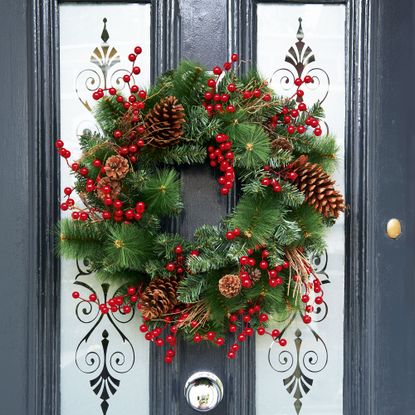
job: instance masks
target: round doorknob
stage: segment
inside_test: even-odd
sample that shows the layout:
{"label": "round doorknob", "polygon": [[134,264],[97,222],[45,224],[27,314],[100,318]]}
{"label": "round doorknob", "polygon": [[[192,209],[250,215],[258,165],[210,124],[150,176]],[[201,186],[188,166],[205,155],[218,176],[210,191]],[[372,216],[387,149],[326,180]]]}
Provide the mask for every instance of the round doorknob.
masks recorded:
{"label": "round doorknob", "polygon": [[195,410],[201,412],[207,412],[215,408],[221,401],[223,397],[223,385],[220,379],[214,374],[210,372],[197,372],[190,376],[185,385],[184,390],[184,394],[188,404]]}

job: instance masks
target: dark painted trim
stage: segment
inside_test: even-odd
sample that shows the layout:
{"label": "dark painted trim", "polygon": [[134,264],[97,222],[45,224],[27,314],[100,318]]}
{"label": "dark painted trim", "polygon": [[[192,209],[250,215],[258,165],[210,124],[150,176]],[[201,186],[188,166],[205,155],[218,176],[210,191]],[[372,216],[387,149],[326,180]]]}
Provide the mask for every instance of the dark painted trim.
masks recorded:
{"label": "dark painted trim", "polygon": [[56,52],[58,43],[57,32],[58,11],[56,1],[31,0],[28,12],[29,44],[28,66],[31,76],[29,82],[29,124],[31,131],[29,152],[30,170],[29,200],[33,203],[30,212],[30,269],[33,275],[27,277],[30,279],[29,317],[28,378],[28,414],[45,415],[59,414],[59,403],[60,325],[60,263],[55,254],[53,228],[59,217],[58,201],[59,193],[59,161],[53,146],[53,142],[59,132],[59,73]]}
{"label": "dark painted trim", "polygon": [[375,256],[373,245],[374,235],[374,215],[372,211],[372,200],[375,190],[373,186],[374,167],[372,162],[376,149],[369,141],[369,131],[373,131],[369,116],[373,94],[371,78],[371,65],[374,52],[371,47],[371,30],[376,27],[371,15],[372,10],[370,0],[350,0],[347,5],[347,44],[348,50],[347,73],[346,156],[345,170],[346,178],[346,199],[350,207],[346,222],[345,316],[344,335],[344,393],[343,398],[345,414],[373,414],[373,400],[377,398],[373,389],[374,369],[374,347],[375,331],[373,320],[375,306],[373,270],[373,260]]}

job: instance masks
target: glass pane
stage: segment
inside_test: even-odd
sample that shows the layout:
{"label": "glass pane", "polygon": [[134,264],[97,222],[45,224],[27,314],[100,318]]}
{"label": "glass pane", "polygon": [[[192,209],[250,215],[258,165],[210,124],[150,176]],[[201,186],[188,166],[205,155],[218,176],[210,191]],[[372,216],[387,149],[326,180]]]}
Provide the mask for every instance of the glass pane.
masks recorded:
{"label": "glass pane", "polygon": [[[148,415],[148,373],[149,351],[148,344],[138,332],[136,324],[126,324],[133,318],[133,314],[123,315],[119,313],[109,316],[98,313],[98,307],[72,298],[71,293],[77,290],[84,299],[94,292],[101,301],[112,297],[122,284],[108,285],[99,283],[88,269],[88,264],[71,261],[61,261],[61,415],[84,414],[93,415],[131,413],[136,413],[139,404],[139,414]],[[127,58],[134,45],[142,45],[143,51],[138,62],[142,70],[140,77],[143,86],[148,85],[150,80],[150,5],[128,4],[94,5],[69,3],[60,6],[60,49],[61,137],[72,154],[71,159],[76,160],[80,154],[77,135],[86,129],[93,131],[98,129],[91,112],[94,103],[90,90],[116,83],[122,69],[132,67]],[[61,166],[61,189],[74,183],[65,162]]]}
{"label": "glass pane", "polygon": [[[328,248],[326,254],[312,260],[323,284],[325,302],[315,311],[312,324],[307,325],[302,322],[301,316],[295,315],[282,322],[275,322],[275,327],[285,331],[284,337],[288,340],[287,346],[283,348],[276,344],[270,344],[269,338],[257,337],[256,349],[257,375],[257,415],[289,415],[293,414],[310,415],[342,415],[343,383],[344,263],[344,218],[343,214],[328,236]],[[281,95],[292,96],[295,92],[294,80],[298,77],[313,76],[315,83],[304,85],[304,100],[308,107],[318,100],[322,101],[327,119],[327,128],[336,135],[340,149],[338,167],[335,176],[339,189],[344,189],[344,139],[345,117],[345,7],[341,5],[260,4],[257,9],[257,59],[260,72],[269,79],[272,87]]]}

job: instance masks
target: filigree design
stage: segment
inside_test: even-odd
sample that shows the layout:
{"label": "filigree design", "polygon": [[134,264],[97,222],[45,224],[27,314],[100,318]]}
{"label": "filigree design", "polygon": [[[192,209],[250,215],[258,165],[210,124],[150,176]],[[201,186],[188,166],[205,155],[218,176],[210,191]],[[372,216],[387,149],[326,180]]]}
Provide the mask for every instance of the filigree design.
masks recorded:
{"label": "filigree design", "polygon": [[[103,415],[107,413],[109,406],[109,400],[117,391],[120,385],[120,380],[115,375],[125,374],[131,370],[135,363],[135,351],[131,342],[120,329],[117,325],[128,323],[134,316],[134,309],[128,315],[121,312],[119,317],[115,314],[103,314],[99,311],[97,303],[90,302],[80,299],[75,309],[76,316],[81,323],[93,325],[79,342],[75,352],[75,364],[81,372],[88,375],[99,373],[89,382],[93,391],[102,401],[101,408]],[[83,280],[92,274],[88,261],[77,262],[77,273],[74,284],[82,288],[84,298],[93,293],[103,302],[107,302],[110,284],[101,284],[102,293]],[[117,350],[110,352],[110,331],[114,332],[112,337],[116,336],[121,342],[117,342]],[[98,327],[105,327],[101,333],[101,340],[97,339]],[[122,286],[115,291],[114,295],[123,290]],[[101,347],[96,346],[101,342]]]}
{"label": "filigree design", "polygon": [[[270,365],[276,372],[289,374],[283,379],[283,383],[288,393],[294,397],[294,407],[297,414],[300,413],[302,406],[302,398],[310,392],[314,382],[312,375],[323,371],[327,365],[328,361],[328,350],[326,344],[319,334],[310,326],[304,324],[307,335],[297,327],[294,332],[294,342],[289,342],[291,345],[291,351],[289,347],[282,349],[278,346],[276,338],[270,346],[268,354],[268,360]],[[280,337],[291,335],[298,321],[301,321],[298,317],[302,315],[298,312],[294,312],[288,323],[281,331]],[[310,344],[310,339],[315,342]]]}
{"label": "filigree design", "polygon": [[107,20],[105,17],[103,20],[104,25],[101,36],[103,43],[99,46],[95,47],[92,52],[90,58],[90,63],[95,66],[82,70],[78,75],[76,79],[76,92],[79,99],[82,104],[88,111],[92,111],[92,106],[90,102],[92,92],[99,88],[106,89],[112,86],[120,90],[126,85],[121,80],[122,76],[128,72],[122,68],[114,72],[110,71],[113,67],[121,62],[119,54],[116,48],[108,44],[109,34],[106,27]]}
{"label": "filigree design", "polygon": [[[330,79],[326,71],[321,68],[315,67],[311,64],[315,62],[316,58],[314,53],[310,47],[305,44],[304,40],[304,32],[302,26],[302,18],[298,18],[299,24],[296,36],[297,40],[294,45],[289,48],[285,58],[285,62],[291,65],[292,69],[286,67],[277,69],[273,74],[270,80],[270,84],[276,92],[284,95],[288,93],[294,93],[296,88],[294,82],[296,78],[301,78],[308,75],[312,77],[313,83],[303,84],[302,89],[308,89],[307,95],[310,104],[319,101],[321,104],[326,98],[329,91]],[[297,96],[297,102],[303,102],[303,97]]]}

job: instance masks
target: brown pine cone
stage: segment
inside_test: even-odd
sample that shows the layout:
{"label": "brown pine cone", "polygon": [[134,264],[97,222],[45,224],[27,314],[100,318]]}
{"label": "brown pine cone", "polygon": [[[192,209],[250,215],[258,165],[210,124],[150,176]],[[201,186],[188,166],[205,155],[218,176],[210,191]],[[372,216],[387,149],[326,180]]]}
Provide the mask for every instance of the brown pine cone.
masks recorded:
{"label": "brown pine cone", "polygon": [[145,139],[147,144],[154,147],[158,147],[162,148],[177,144],[183,134],[183,124],[185,121],[185,116],[184,107],[178,103],[177,97],[170,96],[160,100],[147,115],[145,121],[146,135]]}
{"label": "brown pine cone", "polygon": [[[116,199],[120,193],[121,191],[121,186],[119,182],[114,180],[112,180],[108,177],[104,177],[99,180],[99,181],[97,185],[97,195],[103,202],[106,197],[110,197],[112,199]],[[109,186],[111,190],[110,194],[106,194],[102,190],[104,186]]]}
{"label": "brown pine cone", "polygon": [[253,269],[249,274],[250,278],[252,281],[254,283],[260,280],[262,274],[260,270],[258,269]]}
{"label": "brown pine cone", "polygon": [[240,293],[241,289],[241,281],[238,275],[229,274],[224,276],[219,280],[218,286],[219,290],[219,291],[223,296],[227,298],[231,298],[236,296]]}
{"label": "brown pine cone", "polygon": [[337,218],[341,212],[345,211],[345,204],[342,194],[334,189],[335,182],[323,169],[320,165],[308,162],[308,157],[305,155],[301,155],[293,164],[293,171],[298,175],[295,182],[300,191],[304,194],[306,200],[309,205],[314,207],[315,209],[326,217],[332,217]]}
{"label": "brown pine cone", "polygon": [[106,174],[110,179],[115,180],[120,180],[125,177],[129,170],[129,164],[127,159],[119,155],[113,155],[107,159],[104,167]]}
{"label": "brown pine cone", "polygon": [[148,285],[144,291],[141,298],[141,310],[143,317],[150,320],[159,318],[164,315],[170,312],[178,303],[177,296],[178,280],[174,277],[168,279],[159,277],[152,280]]}
{"label": "brown pine cone", "polygon": [[291,152],[293,150],[293,146],[290,141],[287,138],[280,136],[278,138],[274,139],[271,143],[271,147],[274,149],[282,149],[282,150]]}

